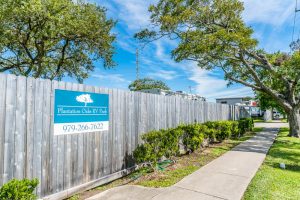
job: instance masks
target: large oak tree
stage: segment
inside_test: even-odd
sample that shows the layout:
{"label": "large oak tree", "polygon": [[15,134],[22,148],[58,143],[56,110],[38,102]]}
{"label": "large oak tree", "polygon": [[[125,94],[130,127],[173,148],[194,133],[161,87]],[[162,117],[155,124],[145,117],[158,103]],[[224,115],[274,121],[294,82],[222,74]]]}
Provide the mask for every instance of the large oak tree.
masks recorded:
{"label": "large oak tree", "polygon": [[19,75],[47,78],[59,80],[66,75],[76,78],[81,83],[95,67],[93,61],[100,60],[104,67],[112,67],[114,64],[112,57],[114,53],[113,43],[116,37],[110,32],[116,22],[106,18],[106,12],[105,8],[88,3],[84,3],[80,1],[64,0],[0,0],[0,72],[8,71],[14,74]]}
{"label": "large oak tree", "polygon": [[244,9],[243,3],[237,0],[161,0],[155,5],[150,6],[151,18],[153,29],[146,29],[136,34],[137,38],[145,42],[150,42],[165,37],[178,41],[178,45],[172,52],[172,56],[176,61],[189,60],[197,62],[199,67],[210,70],[218,68],[224,71],[226,79],[230,82],[236,82],[252,88],[257,91],[262,92],[268,95],[282,107],[289,116],[290,130],[290,136],[300,137],[300,98],[299,94],[300,64],[300,56],[298,51],[295,52],[282,62],[277,61],[284,55],[280,53],[268,54],[263,50],[258,48],[258,41],[252,37],[253,30],[244,23],[241,15]]}

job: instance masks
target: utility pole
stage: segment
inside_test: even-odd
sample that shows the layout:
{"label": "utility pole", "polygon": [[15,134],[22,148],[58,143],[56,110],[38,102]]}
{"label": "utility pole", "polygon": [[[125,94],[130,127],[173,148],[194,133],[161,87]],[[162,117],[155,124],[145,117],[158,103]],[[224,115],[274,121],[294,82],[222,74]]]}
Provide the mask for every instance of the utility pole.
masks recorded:
{"label": "utility pole", "polygon": [[[296,0],[295,10],[294,15],[293,27],[292,36],[292,44],[294,41],[294,36],[295,32],[296,20],[297,14],[300,10],[298,8],[298,0]],[[299,35],[298,38],[299,40]]]}

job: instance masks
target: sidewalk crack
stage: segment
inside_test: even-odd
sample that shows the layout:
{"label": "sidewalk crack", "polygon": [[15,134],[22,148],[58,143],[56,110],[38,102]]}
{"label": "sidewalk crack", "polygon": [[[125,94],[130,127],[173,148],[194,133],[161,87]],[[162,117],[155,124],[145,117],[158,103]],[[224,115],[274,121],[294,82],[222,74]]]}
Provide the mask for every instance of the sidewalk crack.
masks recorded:
{"label": "sidewalk crack", "polygon": [[185,188],[178,186],[172,186],[175,187],[186,190],[198,193],[203,194],[214,197],[219,199],[226,200],[230,200],[228,199],[214,195],[202,192],[191,189]]}
{"label": "sidewalk crack", "polygon": [[228,175],[240,177],[248,179],[251,178],[246,176],[241,175],[233,174],[220,171],[216,171],[216,173],[219,173]]}

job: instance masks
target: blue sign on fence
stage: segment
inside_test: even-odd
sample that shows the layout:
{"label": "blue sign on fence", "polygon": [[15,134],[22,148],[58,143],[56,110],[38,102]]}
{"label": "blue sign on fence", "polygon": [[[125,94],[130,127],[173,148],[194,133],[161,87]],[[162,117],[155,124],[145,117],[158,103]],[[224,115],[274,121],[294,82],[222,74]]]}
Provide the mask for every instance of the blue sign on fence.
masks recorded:
{"label": "blue sign on fence", "polygon": [[94,132],[108,130],[109,124],[109,95],[105,94],[101,94],[85,92],[77,92],[73,91],[61,90],[55,89],[54,124],[54,135],[79,133]]}

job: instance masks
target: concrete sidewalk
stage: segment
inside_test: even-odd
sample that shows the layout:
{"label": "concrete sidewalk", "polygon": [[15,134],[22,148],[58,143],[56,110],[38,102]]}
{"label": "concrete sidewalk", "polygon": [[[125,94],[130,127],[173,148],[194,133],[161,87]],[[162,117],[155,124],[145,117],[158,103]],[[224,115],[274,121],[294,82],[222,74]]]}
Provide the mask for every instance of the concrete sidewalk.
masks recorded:
{"label": "concrete sidewalk", "polygon": [[278,128],[266,128],[263,132],[259,133],[249,140],[242,143],[230,151],[206,165],[192,174],[186,177],[176,184],[168,188],[162,188],[158,189],[152,188],[146,188],[138,186],[124,186],[111,189],[89,198],[88,200],[181,200],[185,199],[192,200],[201,200],[222,199],[237,200],[241,199],[248,185],[265,158],[266,154],[273,143],[278,131]]}

